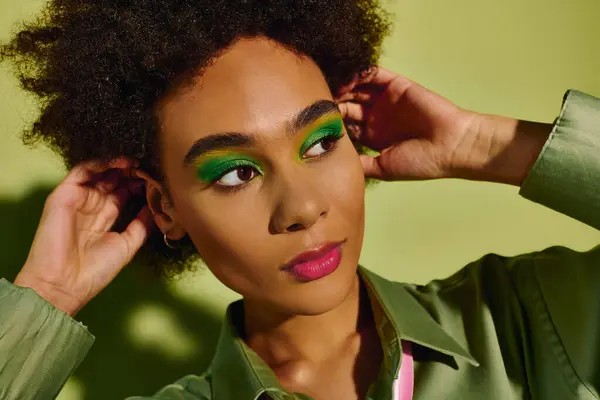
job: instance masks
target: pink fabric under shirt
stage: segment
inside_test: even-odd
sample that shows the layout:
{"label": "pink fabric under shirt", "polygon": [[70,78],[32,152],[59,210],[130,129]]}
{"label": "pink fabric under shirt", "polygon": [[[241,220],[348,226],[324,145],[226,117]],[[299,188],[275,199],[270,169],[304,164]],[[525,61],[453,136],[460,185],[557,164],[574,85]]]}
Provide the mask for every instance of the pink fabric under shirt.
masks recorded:
{"label": "pink fabric under shirt", "polygon": [[412,354],[412,347],[410,342],[406,341],[402,341],[402,360],[400,370],[397,377],[394,381],[393,386],[393,400],[412,400],[413,396],[414,382],[414,366]]}

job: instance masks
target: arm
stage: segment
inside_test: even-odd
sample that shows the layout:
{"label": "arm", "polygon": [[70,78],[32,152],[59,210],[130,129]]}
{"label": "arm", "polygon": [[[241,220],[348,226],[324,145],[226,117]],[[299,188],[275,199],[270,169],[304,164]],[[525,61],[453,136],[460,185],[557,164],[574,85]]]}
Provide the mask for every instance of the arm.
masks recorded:
{"label": "arm", "polygon": [[600,230],[600,99],[574,90],[566,93],[561,113],[554,126],[551,135],[521,188],[521,193],[524,197],[570,216]]}
{"label": "arm", "polygon": [[[4,400],[26,400],[55,398],[69,377],[83,360],[91,347],[95,339],[85,326],[51,304],[31,289],[13,285],[4,279],[0,279],[0,364],[0,398]],[[172,384],[166,386],[151,397],[131,397],[126,400],[202,400],[211,398],[210,384],[206,376],[198,376],[190,375]]]}
{"label": "arm", "polygon": [[[527,311],[532,334],[541,355],[533,358],[538,371],[559,371],[579,398],[600,398],[600,246],[586,252],[579,252],[561,247],[554,247],[532,255],[524,262],[516,263],[509,269],[520,301]],[[521,187],[521,194],[525,197],[600,229],[600,99],[575,91],[569,91],[565,97],[561,113],[554,126],[550,137]],[[544,363],[540,360],[549,356],[549,361]]]}
{"label": "arm", "polygon": [[5,280],[0,280],[0,399],[43,399],[54,398],[92,345],[94,338],[83,325],[71,318],[108,284],[129,261],[145,240],[152,221],[146,207],[121,233],[111,230],[121,208],[140,182],[129,178],[132,162],[120,158],[109,166],[98,162],[83,163],[75,167],[47,199],[36,234],[27,259],[13,285]]}
{"label": "arm", "polygon": [[415,180],[447,178],[457,178],[486,181],[522,186],[521,193],[524,197],[543,204],[600,229],[600,203],[597,198],[600,187],[597,177],[600,141],[600,100],[576,91],[567,92],[562,111],[554,124],[537,123],[499,116],[487,115],[463,109],[416,83],[380,67],[366,78],[354,81],[339,91],[337,101],[351,136],[365,146],[380,152],[376,157],[361,155],[365,176],[383,180]]}
{"label": "arm", "polygon": [[484,142],[489,144],[488,149],[483,151],[472,151],[472,154],[485,154],[479,164],[470,160],[461,168],[455,168],[454,176],[516,185],[521,187],[520,194],[526,198],[574,218],[600,230],[600,99],[571,89],[566,93],[560,114],[553,125],[523,121],[497,116],[477,115],[471,129],[475,130],[474,136],[486,138]]}
{"label": "arm", "polygon": [[[554,125],[533,123],[502,117],[484,115],[462,110],[439,96],[401,77],[380,78],[388,83],[378,100],[364,96],[360,85],[342,98],[341,109],[351,124],[363,121],[356,138],[382,151],[378,157],[362,156],[366,175],[382,179],[429,179],[449,177],[491,181],[519,185],[523,196],[600,229],[600,99],[571,90],[565,97],[562,110]],[[519,383],[536,398],[565,398],[600,399],[600,247],[582,253],[561,247],[554,247],[543,251],[511,258],[490,255],[456,273],[463,281],[459,287],[453,279],[451,295],[439,304],[452,303],[458,320],[450,326],[483,360],[490,354],[489,347],[495,345],[480,335],[482,331],[494,332],[502,346],[500,370],[512,364],[514,370],[523,371],[525,381]],[[399,104],[392,115],[374,112],[379,105]],[[345,103],[353,99],[369,99],[371,114],[362,112],[367,108],[359,102]],[[388,117],[386,124],[377,122]]]}
{"label": "arm", "polygon": [[[506,271],[516,293],[526,328],[521,331],[522,337],[528,337],[523,347],[530,351],[525,357],[531,364],[529,368],[531,391],[540,394],[540,398],[549,398],[564,390],[571,396],[583,399],[600,399],[600,321],[600,246],[583,253],[560,247],[554,247],[543,251],[506,260]],[[521,186],[521,194],[527,198],[600,229],[600,99],[575,91],[569,91],[565,97],[562,109],[544,146]],[[495,277],[482,272],[482,282],[489,287],[498,286]]]}
{"label": "arm", "polygon": [[55,398],[67,379],[85,357],[94,340],[87,328],[53,306],[42,298],[33,290],[18,287],[1,278],[0,283],[0,344],[0,398],[10,400],[22,400]]}

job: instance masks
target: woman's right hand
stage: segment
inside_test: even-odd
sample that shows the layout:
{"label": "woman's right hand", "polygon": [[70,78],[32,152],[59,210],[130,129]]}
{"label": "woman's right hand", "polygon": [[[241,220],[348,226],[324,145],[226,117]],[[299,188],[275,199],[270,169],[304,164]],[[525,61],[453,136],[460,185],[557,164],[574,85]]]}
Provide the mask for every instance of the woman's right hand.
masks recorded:
{"label": "woman's right hand", "polygon": [[107,165],[96,161],[85,162],[73,168],[47,199],[35,237],[25,264],[14,281],[15,285],[31,288],[57,308],[73,316],[112,281],[124,266],[128,264],[145,241],[155,223],[146,205],[121,233],[111,230],[123,207],[135,192],[143,189],[143,181],[135,178],[136,162],[121,157]]}

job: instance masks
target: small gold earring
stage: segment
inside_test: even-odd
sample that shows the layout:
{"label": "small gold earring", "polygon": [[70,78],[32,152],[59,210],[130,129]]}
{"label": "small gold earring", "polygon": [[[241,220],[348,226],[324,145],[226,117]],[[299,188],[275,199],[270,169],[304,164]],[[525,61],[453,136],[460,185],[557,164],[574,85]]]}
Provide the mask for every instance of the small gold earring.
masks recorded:
{"label": "small gold earring", "polygon": [[172,249],[178,249],[175,246],[171,245],[167,236],[167,233],[164,233],[163,237],[165,245],[168,247]]}

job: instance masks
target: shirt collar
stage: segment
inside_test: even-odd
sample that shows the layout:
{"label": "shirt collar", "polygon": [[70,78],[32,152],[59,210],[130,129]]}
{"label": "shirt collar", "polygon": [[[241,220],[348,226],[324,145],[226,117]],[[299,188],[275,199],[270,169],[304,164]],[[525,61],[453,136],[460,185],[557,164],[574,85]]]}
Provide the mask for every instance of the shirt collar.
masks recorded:
{"label": "shirt collar", "polygon": [[216,400],[257,399],[265,392],[278,393],[282,395],[285,393],[281,387],[275,374],[270,368],[242,339],[233,321],[241,321],[243,314],[243,305],[241,299],[228,306],[225,319],[216,350],[209,372],[212,378],[212,398]]}
{"label": "shirt collar", "polygon": [[390,281],[360,266],[359,273],[363,278],[363,282],[369,287],[384,311],[387,317],[392,324],[396,333],[400,338],[420,345],[450,356],[462,358],[474,366],[479,366],[478,362],[471,356],[469,352],[445,331],[436,320],[432,317],[418,300],[409,293],[404,284]]}
{"label": "shirt collar", "polygon": [[[256,400],[262,394],[266,392],[276,399],[293,399],[281,387],[275,374],[270,368],[242,339],[233,322],[242,320],[243,308],[241,299],[229,305],[213,361],[209,373],[212,379],[212,395],[215,400],[251,399]],[[359,273],[374,299],[385,314],[387,320],[391,323],[398,338],[409,341],[438,352],[463,359],[475,366],[479,365],[466,349],[447,333],[416,298],[412,296],[403,284],[390,281],[360,266]]]}

